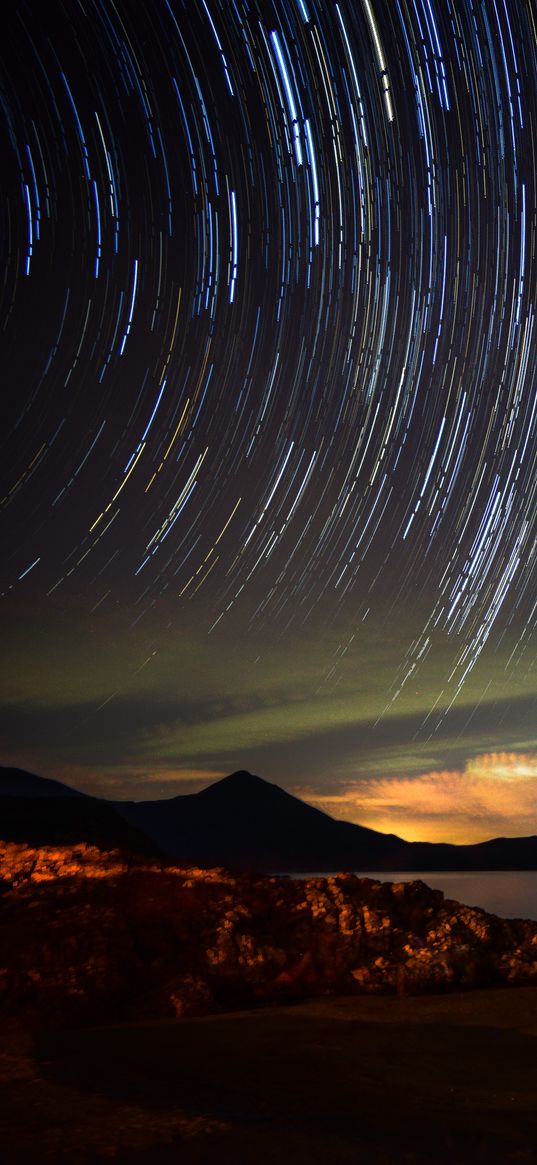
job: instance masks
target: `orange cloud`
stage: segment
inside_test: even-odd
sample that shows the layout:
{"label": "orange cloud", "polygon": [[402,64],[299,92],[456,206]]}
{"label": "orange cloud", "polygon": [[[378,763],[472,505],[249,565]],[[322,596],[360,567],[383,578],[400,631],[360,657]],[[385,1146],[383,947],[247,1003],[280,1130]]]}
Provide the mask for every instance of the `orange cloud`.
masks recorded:
{"label": "orange cloud", "polygon": [[537,833],[537,753],[488,753],[469,760],[464,770],[431,771],[415,777],[376,777],[363,781],[348,782],[341,793],[320,795],[311,790],[309,797],[305,790],[303,795],[320,808],[336,817],[356,822],[384,832],[393,832],[409,840],[450,841],[458,843],[476,842],[496,836],[522,836]]}

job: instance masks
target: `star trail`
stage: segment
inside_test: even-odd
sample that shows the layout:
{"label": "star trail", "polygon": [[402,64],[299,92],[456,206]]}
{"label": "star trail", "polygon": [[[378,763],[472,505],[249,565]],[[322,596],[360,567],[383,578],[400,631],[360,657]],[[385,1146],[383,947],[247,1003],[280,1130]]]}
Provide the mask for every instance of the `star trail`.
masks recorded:
{"label": "star trail", "polygon": [[321,798],[354,802],[356,820],[370,779],[465,770],[468,756],[522,756],[526,792],[535,739],[537,432],[536,250],[537,30],[530,0],[273,0],[156,0],[150,5],[100,0],[69,4],[56,1],[44,7],[23,2],[3,17],[1,86],[2,156],[2,613],[7,659],[3,734],[7,756],[55,774],[79,771],[134,796],[144,781],[201,781],[237,762]]}

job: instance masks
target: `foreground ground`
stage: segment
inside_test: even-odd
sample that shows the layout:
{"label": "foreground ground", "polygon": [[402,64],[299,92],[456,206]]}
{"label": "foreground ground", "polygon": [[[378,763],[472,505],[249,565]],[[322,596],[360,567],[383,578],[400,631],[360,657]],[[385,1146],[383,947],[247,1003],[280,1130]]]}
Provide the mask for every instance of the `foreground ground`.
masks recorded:
{"label": "foreground ground", "polygon": [[35,1041],[18,1027],[7,1027],[1,1047],[2,1099],[0,1138],[3,1159],[11,1165],[40,1161],[74,1165],[113,1161],[138,1165],[375,1165],[475,1165],[482,1163],[533,1165],[537,1160],[537,986],[416,997],[362,997],[315,1000],[292,1006],[175,1021],[145,1022],[67,1031]]}

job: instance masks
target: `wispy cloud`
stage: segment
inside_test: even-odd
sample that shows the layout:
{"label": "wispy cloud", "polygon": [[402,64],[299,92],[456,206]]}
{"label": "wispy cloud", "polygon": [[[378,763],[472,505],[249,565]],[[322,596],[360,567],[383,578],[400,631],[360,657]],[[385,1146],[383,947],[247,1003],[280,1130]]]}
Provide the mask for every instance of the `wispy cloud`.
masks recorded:
{"label": "wispy cloud", "polygon": [[463,770],[430,771],[414,777],[381,776],[342,784],[337,794],[323,794],[303,788],[302,795],[319,807],[337,817],[357,822],[385,832],[395,832],[409,840],[474,842],[501,835],[520,836],[537,833],[537,753],[494,752],[482,754],[469,760]]}

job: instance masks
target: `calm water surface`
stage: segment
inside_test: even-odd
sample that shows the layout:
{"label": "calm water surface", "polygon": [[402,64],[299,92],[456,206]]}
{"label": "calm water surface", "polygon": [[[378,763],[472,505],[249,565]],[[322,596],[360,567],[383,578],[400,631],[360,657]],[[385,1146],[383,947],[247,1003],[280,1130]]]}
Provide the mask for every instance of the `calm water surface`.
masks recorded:
{"label": "calm water surface", "polygon": [[[537,920],[537,871],[473,872],[378,872],[356,871],[357,876],[393,882],[421,880],[433,888],[442,890],[445,896],[470,906],[478,906],[501,917]],[[309,873],[294,876],[299,877],[328,876]]]}

